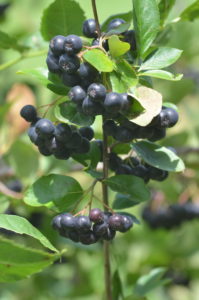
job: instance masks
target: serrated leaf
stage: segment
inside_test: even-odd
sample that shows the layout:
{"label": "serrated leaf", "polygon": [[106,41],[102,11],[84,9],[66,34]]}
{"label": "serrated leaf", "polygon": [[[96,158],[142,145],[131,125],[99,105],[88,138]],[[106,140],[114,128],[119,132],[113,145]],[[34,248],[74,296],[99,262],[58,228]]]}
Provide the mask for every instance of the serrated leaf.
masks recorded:
{"label": "serrated leaf", "polygon": [[123,55],[127,52],[128,52],[130,48],[130,44],[126,42],[122,42],[119,38],[118,36],[114,35],[108,39],[109,49],[110,53],[112,57],[118,57]]}
{"label": "serrated leaf", "polygon": [[82,197],[83,191],[79,183],[72,177],[54,174],[49,175],[40,177],[33,185],[29,187],[25,193],[24,197],[24,201],[27,205],[38,207],[43,206],[50,207],[54,206],[61,212],[71,210],[75,205],[78,200]]}
{"label": "serrated leaf", "polygon": [[[8,160],[10,165],[11,165],[15,172],[15,174],[21,178],[27,179],[28,176],[29,178],[37,172],[39,165],[38,158],[38,154],[33,148],[30,143],[26,143],[21,140],[17,140],[11,147],[6,155],[7,160]],[[26,163],[24,163],[24,158],[26,161]]]}
{"label": "serrated leaf", "polygon": [[0,48],[3,49],[13,49],[18,51],[21,52],[27,49],[29,48],[18,44],[18,41],[14,37],[9,35],[6,33],[2,31],[0,31]]}
{"label": "serrated leaf", "polygon": [[139,76],[147,76],[155,78],[157,78],[170,81],[179,81],[183,78],[183,74],[173,74],[167,71],[161,70],[148,70],[150,71],[146,71],[139,73]]}
{"label": "serrated leaf", "polygon": [[83,58],[89,63],[93,66],[100,72],[112,72],[114,68],[114,64],[113,63],[107,55],[102,51],[98,49],[91,49],[93,50],[89,50],[84,53]]}
{"label": "serrated leaf", "polygon": [[[65,36],[72,33],[78,35],[82,35],[82,23],[84,22],[85,18],[84,12],[81,8],[79,4],[72,0],[56,0],[46,9],[44,11],[41,22],[41,33],[44,39],[48,41],[52,38],[57,35],[61,35]],[[75,17],[73,16],[75,11]]]}
{"label": "serrated leaf", "polygon": [[58,251],[42,233],[30,223],[29,222],[29,221],[22,217],[15,215],[0,214],[0,228],[1,228],[12,231],[19,234],[25,234],[39,240],[42,245],[53,251],[58,252]]}
{"label": "serrated leaf", "polygon": [[177,0],[160,0],[159,6],[160,18],[161,25],[163,25],[168,16],[176,1]]}
{"label": "serrated leaf", "polygon": [[135,71],[131,65],[124,59],[118,59],[116,62],[116,70],[120,77],[120,79],[126,87],[126,92],[131,88],[137,85],[138,81],[138,79]]}
{"label": "serrated leaf", "polygon": [[140,157],[147,163],[157,168],[168,171],[175,172],[180,172],[184,170],[185,168],[183,161],[172,151],[165,147],[146,141],[141,141],[139,142],[131,144],[133,148]]}
{"label": "serrated leaf", "polygon": [[140,296],[144,296],[148,294],[151,291],[159,286],[161,286],[168,282],[166,281],[161,279],[166,271],[165,268],[155,268],[157,269],[153,269],[150,273],[139,278],[135,286],[134,291],[133,291],[135,295]]}
{"label": "serrated leaf", "polygon": [[136,35],[137,46],[138,48],[138,53],[141,58],[144,58],[144,56],[146,52],[149,48],[154,40],[158,32],[160,23],[160,18],[157,4],[156,0],[132,0],[133,4],[133,17],[134,27]]}
{"label": "serrated leaf", "polygon": [[140,202],[146,201],[150,198],[150,193],[145,184],[143,180],[135,176],[129,175],[117,175],[109,178],[105,180],[105,181],[110,188],[114,191],[127,195],[131,195],[132,199],[132,200]]}
{"label": "serrated leaf", "polygon": [[46,252],[31,249],[17,244],[9,240],[0,237],[0,282],[11,282],[23,279],[33,274],[41,271],[48,266],[52,264],[54,260],[57,260],[59,256],[50,254]]}
{"label": "serrated leaf", "polygon": [[141,126],[147,126],[152,120],[155,116],[159,114],[162,108],[162,95],[158,92],[152,89],[145,86],[141,86],[136,89],[136,91],[129,92],[128,94],[136,99],[142,106],[145,109],[143,113],[142,113],[138,116],[132,119],[133,122]]}
{"label": "serrated leaf", "polygon": [[114,201],[113,204],[113,209],[117,209],[116,210],[120,209],[124,209],[132,207],[139,204],[141,202],[134,200],[133,200],[131,195],[126,195],[119,193],[118,194],[117,193]]}
{"label": "serrated leaf", "polygon": [[69,89],[69,88],[64,85],[63,84],[57,75],[49,73],[47,69],[45,68],[39,68],[35,69],[28,69],[20,70],[16,73],[19,74],[26,75],[26,74],[34,77],[45,87],[52,91],[56,94],[61,95],[65,95],[68,93]]}
{"label": "serrated leaf", "polygon": [[105,32],[107,31],[107,27],[111,20],[115,19],[116,18],[120,18],[127,22],[131,22],[132,18],[132,11],[127,12],[129,13],[121,13],[113,15],[112,15],[105,20],[101,27],[102,27],[102,31]]}
{"label": "serrated leaf", "polygon": [[177,61],[181,55],[183,51],[175,48],[165,47],[160,47],[149,55],[145,60],[140,67],[139,71],[144,70],[148,70],[161,69],[167,67],[171,65]]}
{"label": "serrated leaf", "polygon": [[193,21],[198,18],[199,18],[199,0],[196,1],[185,9],[181,14],[180,17],[181,20]]}
{"label": "serrated leaf", "polygon": [[77,111],[77,108],[75,104],[69,101],[67,101],[63,99],[61,99],[55,107],[54,114],[55,112],[55,117],[60,121],[66,123],[69,121],[72,123],[83,126],[87,126],[92,125],[95,119],[94,117],[84,115],[84,114]]}

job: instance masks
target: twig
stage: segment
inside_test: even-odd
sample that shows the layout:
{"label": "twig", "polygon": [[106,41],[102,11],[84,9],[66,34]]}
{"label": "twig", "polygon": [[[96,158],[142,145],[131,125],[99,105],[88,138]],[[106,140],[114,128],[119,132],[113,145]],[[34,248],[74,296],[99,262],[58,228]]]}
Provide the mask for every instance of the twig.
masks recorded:
{"label": "twig", "polygon": [[94,16],[96,23],[96,27],[99,39],[101,36],[101,32],[99,20],[97,10],[96,4],[96,0],[91,0],[92,2],[92,7]]}

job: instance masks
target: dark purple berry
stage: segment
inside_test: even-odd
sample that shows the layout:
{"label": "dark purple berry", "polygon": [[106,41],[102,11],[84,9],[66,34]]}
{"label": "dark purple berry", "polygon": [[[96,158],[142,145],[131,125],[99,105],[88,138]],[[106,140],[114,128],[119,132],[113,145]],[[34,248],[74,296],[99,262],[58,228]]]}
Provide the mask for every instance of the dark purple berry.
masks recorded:
{"label": "dark purple berry", "polygon": [[123,19],[117,18],[115,19],[113,19],[108,25],[108,27],[107,31],[109,32],[111,30],[115,29],[121,25],[125,23],[126,23]]}
{"label": "dark purple berry", "polygon": [[110,229],[117,231],[121,230],[123,227],[124,220],[122,215],[118,214],[113,214],[115,215],[110,216],[109,221],[108,221]]}
{"label": "dark purple berry", "polygon": [[69,213],[64,213],[66,214],[62,214],[62,217],[60,223],[62,228],[66,229],[67,230],[75,230],[76,228],[76,218],[74,217]]}
{"label": "dark purple berry", "polygon": [[131,142],[134,137],[134,136],[133,132],[129,129],[125,127],[121,126],[118,126],[116,131],[114,135],[113,136],[116,140],[123,143],[127,143]]}
{"label": "dark purple berry", "polygon": [[86,232],[90,231],[91,227],[91,222],[88,216],[78,216],[80,217],[76,217],[76,222],[77,230],[80,232]]}
{"label": "dark purple berry", "polygon": [[111,92],[107,94],[104,102],[104,107],[107,112],[115,113],[119,112],[122,107],[122,98],[121,94],[112,92]]}
{"label": "dark purple berry", "polygon": [[83,26],[83,33],[86,37],[91,38],[97,38],[98,34],[97,35],[97,30],[96,23],[94,19],[86,19],[88,20],[84,21]]}
{"label": "dark purple berry", "polygon": [[96,243],[98,239],[94,233],[92,233],[94,232],[90,230],[90,231],[84,233],[80,233],[80,242],[85,245],[90,245]]}
{"label": "dark purple berry", "polygon": [[61,228],[61,221],[62,215],[61,214],[56,216],[55,216],[52,221],[52,227],[56,230],[62,229]]}
{"label": "dark purple berry", "polygon": [[70,56],[67,54],[62,54],[59,59],[59,63],[60,69],[68,74],[75,74],[79,68],[80,66],[80,62],[78,57],[76,56]]}
{"label": "dark purple berry", "polygon": [[127,232],[133,225],[133,222],[130,216],[122,215],[123,219],[123,224],[119,231],[125,233],[123,232]]}
{"label": "dark purple berry", "polygon": [[59,74],[60,72],[59,59],[60,58],[56,56],[51,52],[49,51],[48,55],[46,59],[46,62],[48,69],[51,73],[55,73]]}
{"label": "dark purple berry", "polygon": [[75,87],[71,88],[68,94],[69,99],[73,102],[78,105],[78,104],[82,104],[83,101],[86,97],[86,93],[82,87],[80,86],[73,86]]}
{"label": "dark purple berry", "polygon": [[54,54],[58,56],[59,56],[64,53],[64,47],[65,37],[61,35],[60,35],[53,37],[50,42],[50,48],[53,53]]}
{"label": "dark purple berry", "polygon": [[94,132],[92,128],[88,126],[84,127],[83,127],[79,129],[79,134],[80,132],[81,136],[89,140],[89,141],[93,139],[94,135]]}
{"label": "dark purple berry", "polygon": [[68,74],[65,72],[63,72],[61,76],[63,84],[70,87],[73,87],[80,84],[81,82],[81,81],[80,77],[76,74]]}
{"label": "dark purple berry", "polygon": [[40,119],[35,125],[35,129],[37,134],[41,137],[43,138],[47,138],[53,136],[55,131],[55,127],[51,121],[47,119]]}
{"label": "dark purple berry", "polygon": [[76,35],[69,35],[65,38],[64,45],[64,49],[66,53],[70,55],[79,53],[81,51],[82,47],[83,46],[82,41],[80,37]]}
{"label": "dark purple berry", "polygon": [[35,122],[37,119],[37,113],[36,108],[32,105],[26,105],[21,109],[20,113],[21,117],[25,119],[28,122]]}
{"label": "dark purple berry", "polygon": [[115,122],[113,121],[115,120],[106,120],[103,125],[103,129],[104,129],[107,135],[113,136],[115,133],[117,129],[117,126]]}
{"label": "dark purple berry", "polygon": [[66,141],[70,140],[71,136],[72,136],[72,132],[71,127],[67,124],[63,123],[59,123],[55,128],[55,134],[54,132],[55,136],[56,140],[57,140],[63,143],[68,142]]}
{"label": "dark purple berry", "polygon": [[102,223],[104,220],[104,213],[98,208],[93,208],[95,209],[91,209],[91,211],[89,213],[89,217],[91,221],[98,224],[98,223]]}
{"label": "dark purple berry", "polygon": [[91,84],[88,88],[87,94],[88,94],[93,101],[102,102],[103,102],[106,96],[106,89],[104,85],[98,83],[95,83]]}

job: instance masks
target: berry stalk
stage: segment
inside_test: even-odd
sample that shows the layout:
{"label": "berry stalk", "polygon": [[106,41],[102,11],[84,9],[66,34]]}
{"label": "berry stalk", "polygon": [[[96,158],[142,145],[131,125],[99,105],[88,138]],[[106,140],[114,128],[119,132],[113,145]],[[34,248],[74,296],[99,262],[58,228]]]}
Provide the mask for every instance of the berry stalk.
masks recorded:
{"label": "berry stalk", "polygon": [[99,39],[101,36],[101,32],[99,20],[97,10],[96,4],[96,0],[92,0],[92,6],[95,22],[96,20],[96,27]]}
{"label": "berry stalk", "polygon": [[[104,246],[104,266],[105,282],[106,300],[112,300],[112,287],[111,272],[110,253],[110,245],[108,241],[104,241],[103,248]],[[103,127],[103,175],[103,179],[109,178],[108,177],[108,162],[109,158],[108,155],[108,137]],[[104,206],[104,210],[107,210],[107,207],[109,207],[108,194],[108,188],[107,184],[103,181],[102,184],[103,200]],[[101,123],[104,124],[105,120],[104,116]]]}

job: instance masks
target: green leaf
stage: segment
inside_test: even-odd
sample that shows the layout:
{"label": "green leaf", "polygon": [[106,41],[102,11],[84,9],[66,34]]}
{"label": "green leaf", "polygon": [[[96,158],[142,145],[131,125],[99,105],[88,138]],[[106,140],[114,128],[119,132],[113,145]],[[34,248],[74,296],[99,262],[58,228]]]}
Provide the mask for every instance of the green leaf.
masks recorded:
{"label": "green leaf", "polygon": [[50,207],[54,205],[61,212],[71,210],[83,195],[83,191],[79,183],[72,177],[54,174],[49,175],[40,177],[33,185],[28,188],[25,194],[24,198],[24,202],[29,205],[37,207],[44,206]]}
{"label": "green leaf", "polygon": [[116,70],[119,75],[120,75],[120,79],[126,87],[126,91],[133,87],[137,85],[138,81],[138,79],[136,75],[136,73],[131,65],[124,59],[118,59],[116,62]]}
{"label": "green leaf", "polygon": [[130,48],[130,44],[126,42],[122,42],[119,38],[118,36],[114,35],[108,39],[109,49],[111,56],[116,57],[122,56],[123,55],[127,52],[128,52]]}
{"label": "green leaf", "polygon": [[120,271],[116,270],[113,275],[112,281],[113,287],[113,298],[114,300],[118,300],[122,298],[119,297],[122,296],[124,299],[123,292],[121,279],[119,273],[119,272]]}
{"label": "green leaf", "polygon": [[67,95],[69,88],[64,85],[56,74],[52,74],[45,68],[38,68],[36,69],[26,69],[18,71],[17,74],[25,75],[29,75],[35,77],[40,83],[43,86],[47,88],[56,94],[61,95]]}
{"label": "green leaf", "polygon": [[132,92],[127,93],[133,97],[141,104],[144,109],[144,112],[139,115],[134,117],[131,121],[141,126],[147,126],[152,120],[155,116],[159,114],[162,108],[162,95],[158,92],[150,88],[143,86],[141,86],[136,89],[132,89]]}
{"label": "green leaf", "polygon": [[133,16],[134,28],[135,30],[138,49],[138,53],[141,58],[143,58],[146,52],[149,48],[154,40],[158,32],[160,23],[160,18],[157,4],[156,0],[132,0],[133,2]]}
{"label": "green leaf", "polygon": [[139,204],[141,202],[134,200],[133,200],[131,195],[126,195],[118,193],[118,195],[117,193],[114,201],[113,204],[113,209],[117,209],[116,210],[120,209],[124,209],[132,207]]}
{"label": "green leaf", "polygon": [[147,76],[161,79],[171,81],[179,81],[183,78],[183,74],[173,74],[167,71],[161,70],[150,70],[148,71],[147,71],[139,73],[139,76]]}
{"label": "green leaf", "polygon": [[[85,20],[85,16],[83,10],[81,9],[79,4],[72,0],[56,0],[46,9],[44,11],[41,22],[41,33],[44,39],[48,41],[52,38],[57,35],[61,35],[66,36],[72,33],[78,35],[82,35],[82,24]],[[74,14],[75,11],[75,16]]]}
{"label": "green leaf", "polygon": [[105,180],[105,181],[112,190],[126,195],[130,195],[131,196],[133,201],[143,202],[148,200],[150,196],[150,193],[142,179],[135,176],[123,175],[117,175],[109,178]]}
{"label": "green leaf", "polygon": [[124,20],[128,23],[129,22],[131,22],[132,18],[132,11],[127,12],[129,13],[121,13],[113,15],[112,15],[105,20],[106,21],[102,24],[101,28],[102,26],[102,31],[105,32],[107,32],[107,28],[109,23],[110,23],[110,21],[116,18],[120,18]]}
{"label": "green leaf", "polygon": [[199,0],[198,0],[193,3],[193,4],[189,6],[181,13],[180,18],[182,20],[190,21],[194,21],[195,19],[199,18]]}
{"label": "green leaf", "polygon": [[114,64],[113,63],[107,55],[102,51],[98,49],[91,49],[93,50],[89,50],[84,53],[83,58],[89,63],[93,66],[100,72],[112,72],[114,68]]}
{"label": "green leaf", "polygon": [[160,47],[148,56],[145,60],[140,67],[139,71],[142,70],[148,70],[161,69],[167,67],[171,65],[177,61],[181,55],[183,51],[175,48],[165,47]]}
{"label": "green leaf", "polygon": [[29,48],[18,44],[18,41],[12,36],[10,36],[6,33],[2,31],[0,31],[0,49],[13,49],[18,51],[21,52],[27,49]]}
{"label": "green leaf", "polygon": [[11,282],[23,279],[33,274],[41,271],[48,266],[52,264],[54,260],[57,260],[59,256],[57,254],[53,255],[46,252],[31,249],[17,244],[9,240],[0,237],[0,282]]}
{"label": "green leaf", "polygon": [[159,6],[160,18],[161,25],[163,25],[168,16],[176,1],[177,0],[160,0]]}
{"label": "green leaf", "polygon": [[39,240],[42,245],[53,251],[58,252],[58,251],[42,233],[30,223],[29,222],[29,221],[22,217],[15,215],[0,214],[0,228],[1,228],[12,231],[19,234],[25,234]]}
{"label": "green leaf", "polygon": [[[9,151],[6,155],[7,160],[14,170],[16,175],[20,178],[28,179],[26,178],[29,177],[34,176],[38,169],[39,165],[38,158],[38,154],[33,148],[30,143],[26,143],[20,140],[17,140],[11,147]],[[24,162],[25,159],[25,164]]]}
{"label": "green leaf", "polygon": [[179,110],[176,104],[169,102],[163,102],[163,106],[167,107],[172,108],[178,112]]}
{"label": "green leaf", "polygon": [[166,268],[155,268],[157,269],[153,269],[150,273],[139,278],[135,286],[134,291],[133,291],[135,295],[140,296],[144,296],[148,294],[149,292],[158,287],[163,285],[169,281],[161,280],[166,270],[164,269]]}
{"label": "green leaf", "polygon": [[114,71],[110,73],[110,83],[111,81],[112,90],[113,92],[122,93],[126,93],[127,89],[127,86],[125,82],[123,81],[122,80],[122,76],[121,74],[116,72],[117,71]]}
{"label": "green leaf", "polygon": [[61,99],[55,107],[54,114],[55,112],[55,117],[60,121],[66,123],[69,121],[72,123],[83,126],[87,126],[92,125],[95,119],[94,117],[84,115],[84,114],[77,111],[77,108],[75,104],[71,102],[64,100],[66,99]]}
{"label": "green leaf", "polygon": [[183,161],[172,151],[165,147],[146,141],[139,141],[141,142],[133,143],[133,148],[142,159],[147,163],[157,168],[168,171],[175,172],[180,172],[184,170],[185,168]]}
{"label": "green leaf", "polygon": [[72,156],[72,158],[80,163],[86,167],[87,167],[87,171],[89,169],[95,169],[97,165],[100,160],[101,154],[100,150],[97,144],[98,143],[92,142],[90,144],[90,151],[88,153],[84,154],[76,154]]}

